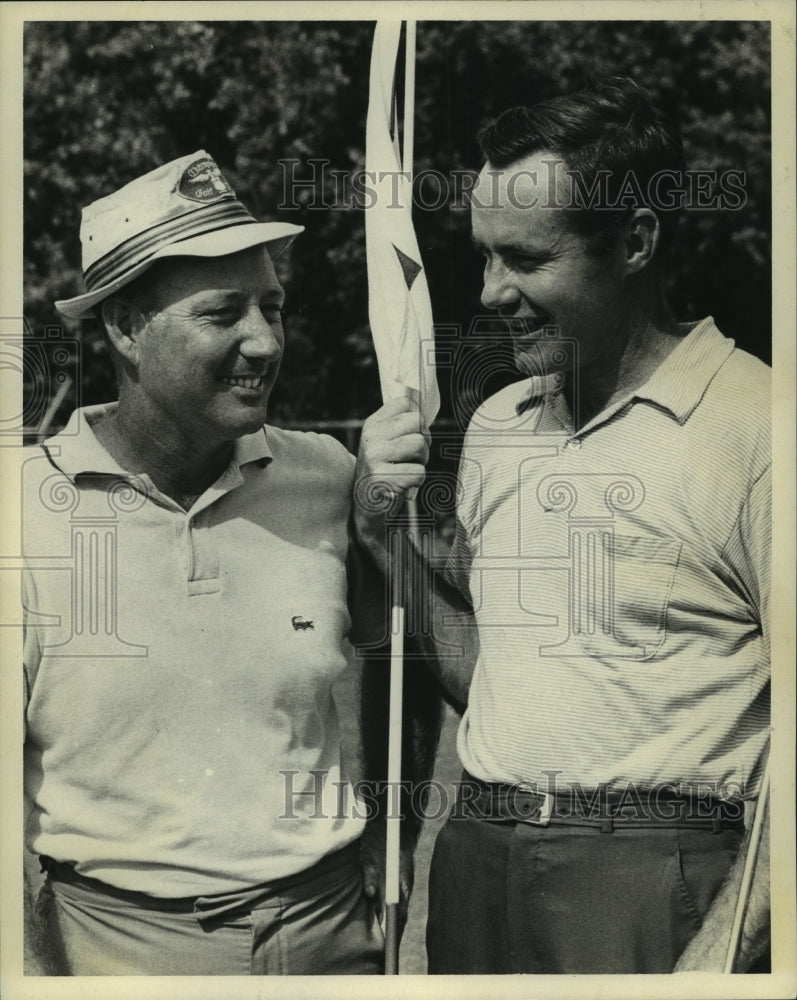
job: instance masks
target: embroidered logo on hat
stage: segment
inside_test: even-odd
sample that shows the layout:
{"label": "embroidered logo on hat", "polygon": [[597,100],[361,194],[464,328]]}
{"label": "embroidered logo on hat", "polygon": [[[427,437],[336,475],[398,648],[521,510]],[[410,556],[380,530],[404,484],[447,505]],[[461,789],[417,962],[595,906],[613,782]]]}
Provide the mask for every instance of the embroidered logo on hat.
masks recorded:
{"label": "embroidered logo on hat", "polygon": [[190,200],[203,203],[214,201],[220,198],[234,196],[234,192],[211,157],[205,157],[190,164],[184,171],[178,183],[177,193]]}

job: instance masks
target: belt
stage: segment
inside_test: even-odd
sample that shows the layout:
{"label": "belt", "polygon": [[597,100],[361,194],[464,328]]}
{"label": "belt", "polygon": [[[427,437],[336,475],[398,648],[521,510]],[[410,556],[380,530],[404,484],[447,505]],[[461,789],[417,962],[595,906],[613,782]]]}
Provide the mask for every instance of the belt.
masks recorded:
{"label": "belt", "polygon": [[528,783],[509,784],[484,782],[464,771],[451,818],[471,817],[490,822],[523,822],[539,826],[560,825],[590,826],[611,833],[617,827],[642,829],[661,828],[709,829],[716,833],[729,829],[744,831],[744,801],[740,799],[722,800],[713,797],[677,794],[670,785],[662,785],[643,790],[630,787],[624,792],[610,791],[604,787],[586,791],[578,785],[559,787],[543,792]]}
{"label": "belt", "polygon": [[119,888],[78,873],[73,865],[55,860],[45,854],[39,857],[41,869],[51,879],[114,898],[128,905],[163,912],[193,914],[199,923],[204,925],[220,919],[229,919],[267,906],[277,906],[310,898],[321,890],[349,876],[353,868],[359,871],[359,840],[327,855],[304,871],[245,889],[220,894],[191,897],[157,897],[138,891]]}

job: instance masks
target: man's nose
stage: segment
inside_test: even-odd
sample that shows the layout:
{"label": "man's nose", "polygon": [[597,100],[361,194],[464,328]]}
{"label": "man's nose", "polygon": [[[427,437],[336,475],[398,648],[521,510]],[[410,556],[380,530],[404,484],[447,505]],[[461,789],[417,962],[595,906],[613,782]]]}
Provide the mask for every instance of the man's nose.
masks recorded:
{"label": "man's nose", "polygon": [[243,332],[240,348],[241,353],[246,357],[270,360],[278,358],[282,352],[283,343],[282,336],[281,321],[275,319],[269,320],[258,308],[254,308],[247,316],[244,323]]}
{"label": "man's nose", "polygon": [[511,274],[503,264],[497,261],[491,261],[485,265],[483,277],[484,286],[481,296],[481,302],[487,308],[496,310],[509,307],[517,303],[519,294],[511,278]]}

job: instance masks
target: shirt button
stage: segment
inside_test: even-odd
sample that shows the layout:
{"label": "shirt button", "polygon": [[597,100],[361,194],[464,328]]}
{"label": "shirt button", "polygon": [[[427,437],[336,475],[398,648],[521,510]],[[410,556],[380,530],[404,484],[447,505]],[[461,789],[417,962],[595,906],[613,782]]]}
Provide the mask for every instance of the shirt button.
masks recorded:
{"label": "shirt button", "polygon": [[581,440],[577,438],[569,439],[567,443],[570,448],[577,450],[581,448],[582,444]]}

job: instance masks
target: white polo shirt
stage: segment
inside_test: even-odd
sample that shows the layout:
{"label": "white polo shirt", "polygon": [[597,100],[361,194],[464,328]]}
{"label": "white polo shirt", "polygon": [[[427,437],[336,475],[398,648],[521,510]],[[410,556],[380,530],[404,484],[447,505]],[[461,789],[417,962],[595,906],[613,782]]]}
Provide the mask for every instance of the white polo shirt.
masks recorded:
{"label": "white polo shirt", "polygon": [[770,686],[768,611],[770,551],[770,370],[738,349],[707,318],[691,331],[642,387],[574,432],[569,409],[557,387],[538,378],[513,384],[487,401],[473,416],[461,458],[458,538],[449,562],[449,574],[473,601],[481,648],[458,738],[459,755],[468,772],[489,781],[573,782],[585,789],[649,788],[660,783],[709,782],[720,796],[754,791],[756,763],[768,733]]}
{"label": "white polo shirt", "polygon": [[30,849],[76,865],[77,871],[112,885],[166,897],[225,892],[296,873],[357,838],[364,826],[341,765],[338,722],[330,686],[349,663],[345,560],[354,457],[330,437],[267,428],[237,441],[230,467],[186,512],[144,476],[133,477],[118,467],[93,434],[90,421],[105,407],[78,410],[62,432],[31,452],[23,471],[23,540],[25,559],[26,794],[31,807],[26,836]]}

